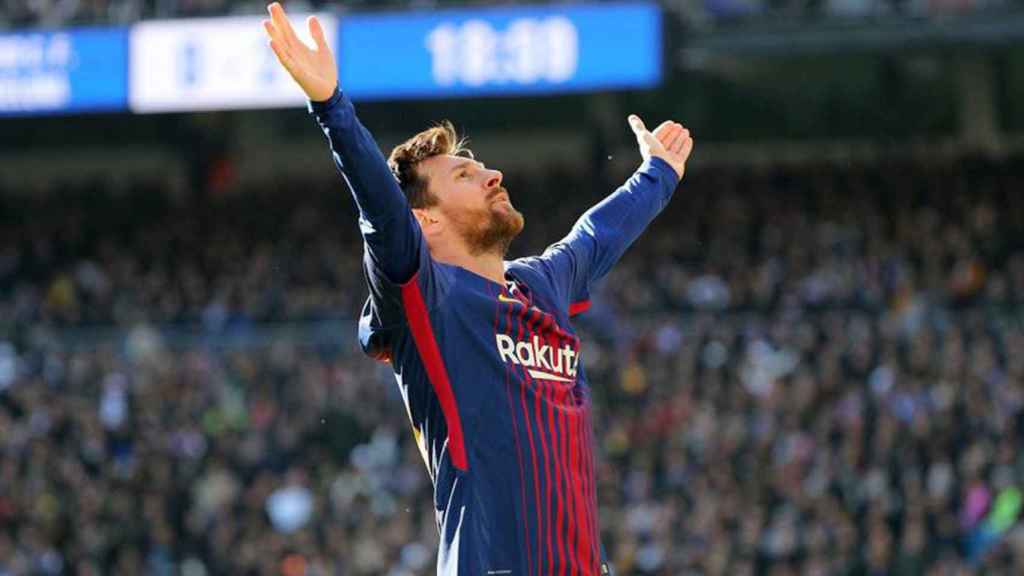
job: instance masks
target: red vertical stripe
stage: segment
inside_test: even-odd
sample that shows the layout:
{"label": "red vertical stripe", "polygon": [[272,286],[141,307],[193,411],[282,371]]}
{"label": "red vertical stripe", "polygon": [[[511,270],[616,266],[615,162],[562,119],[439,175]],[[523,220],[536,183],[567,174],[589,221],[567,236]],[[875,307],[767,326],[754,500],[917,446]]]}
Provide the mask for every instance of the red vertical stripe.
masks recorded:
{"label": "red vertical stripe", "polygon": [[[553,533],[551,537],[554,553],[552,557],[552,574],[561,574],[564,566],[562,527],[562,493],[560,481],[560,439],[555,416],[556,408],[560,411],[558,396],[561,384],[549,383],[547,390],[547,423],[550,436],[550,446],[552,459],[549,486],[549,520]],[[557,354],[557,340],[551,327],[554,322],[553,317],[548,316],[544,328],[544,344],[551,346],[554,354]],[[550,498],[553,491],[553,500]],[[558,566],[557,572],[553,569]]]}
{"label": "red vertical stripe", "polygon": [[[593,545],[595,560],[595,568],[599,573],[601,560],[601,528],[599,516],[596,470],[596,455],[595,450],[596,440],[593,426],[592,423],[588,425],[590,439],[589,463],[590,471],[589,477],[591,490],[591,516],[594,527],[593,532],[595,539]],[[588,412],[588,420],[590,420],[590,412]]]}
{"label": "red vertical stripe", "polygon": [[591,413],[588,407],[585,413],[584,425],[585,449],[585,467],[584,472],[587,502],[588,520],[591,546],[589,551],[593,573],[598,575],[600,555],[599,545],[600,537],[596,505],[596,483],[594,464],[594,444],[593,429],[590,417]]}
{"label": "red vertical stripe", "polygon": [[585,502],[582,496],[581,489],[580,462],[580,446],[579,427],[580,414],[578,410],[574,415],[572,424],[573,428],[573,441],[571,458],[572,464],[573,495],[575,503],[574,510],[574,520],[577,526],[576,537],[574,542],[576,561],[580,564],[581,574],[586,574],[583,551],[585,546],[586,530],[584,512]]}
{"label": "red vertical stripe", "polygon": [[[569,426],[571,419],[571,397],[570,386],[566,386],[559,389],[559,426],[561,434],[559,447],[561,467],[561,475],[559,479],[559,485],[563,487],[563,493],[561,503],[564,507],[564,528],[563,532],[565,551],[565,564],[567,568],[568,576],[575,576],[576,570],[573,555],[572,544],[573,540],[572,499],[572,492],[570,478],[569,446],[571,441],[571,436]],[[565,343],[559,335],[559,347]],[[567,374],[567,368],[563,367]]]}
{"label": "red vertical stripe", "polygon": [[[556,536],[555,515],[555,507],[561,503],[553,501],[553,496],[558,497],[554,487],[557,482],[557,469],[558,459],[556,447],[557,437],[553,413],[556,400],[555,395],[558,385],[553,382],[547,382],[544,386],[545,393],[544,397],[547,409],[547,425],[546,429],[549,440],[551,458],[549,462],[545,461],[546,488],[547,494],[545,508],[545,521],[548,528],[548,573],[554,575],[556,565],[560,565],[560,561],[556,564],[561,553],[558,542],[562,536],[559,532]],[[551,335],[554,322],[553,316],[545,314],[540,328],[542,345],[550,346],[554,354],[558,348],[552,341]],[[538,415],[538,420],[542,419],[543,415]]]}
{"label": "red vertical stripe", "polygon": [[[559,433],[555,416],[555,407],[559,400],[560,390],[552,385],[551,400],[549,407],[549,423],[552,433],[552,448],[554,464],[554,476],[552,480],[555,490],[557,513],[555,520],[556,542],[555,541],[559,568],[558,574],[562,575],[565,564],[563,533],[564,533],[564,508],[562,484],[562,473],[561,438],[564,434]],[[562,413],[562,408],[559,404],[558,413]]]}
{"label": "red vertical stripe", "polygon": [[589,575],[593,573],[590,569],[590,555],[591,533],[589,524],[588,513],[589,504],[587,496],[587,484],[585,472],[585,451],[586,445],[584,425],[585,409],[582,405],[576,422],[577,428],[577,489],[581,503],[579,508],[580,528],[579,550],[582,573]]}
{"label": "red vertical stripe", "polygon": [[591,545],[593,540],[592,535],[592,525],[590,519],[589,481],[587,474],[587,450],[589,446],[587,439],[586,428],[587,424],[585,406],[581,408],[580,428],[579,432],[580,438],[580,493],[584,503],[583,510],[583,524],[585,528],[585,535],[583,548],[581,552],[584,565],[588,574],[592,574],[592,555]]}
{"label": "red vertical stripe", "polygon": [[[517,417],[514,410],[514,403],[511,388],[511,369],[506,362],[506,389],[510,419],[513,427],[514,441],[519,468],[520,478],[521,505],[520,510],[525,512],[527,508],[526,499],[526,486],[525,471],[517,421]],[[526,548],[528,566],[531,565],[529,539],[526,517],[522,518],[523,544]],[[505,315],[505,326],[506,330],[510,329],[511,323],[511,306]],[[499,313],[501,308],[500,303],[496,310],[495,332],[497,334]]]}
{"label": "red vertical stripe", "polygon": [[452,462],[461,471],[468,471],[468,460],[465,447],[461,421],[448,375],[434,335],[426,307],[418,283],[418,273],[406,283],[402,285],[401,292],[403,304],[414,341],[428,377],[438,397],[448,427],[448,447]]}
{"label": "red vertical stripe", "polygon": [[[572,516],[569,517],[572,523],[572,530],[570,543],[572,547],[572,559],[573,573],[578,571],[582,574],[586,574],[583,570],[583,565],[580,561],[580,540],[583,536],[583,526],[580,522],[580,512],[584,502],[580,495],[580,482],[576,471],[580,464],[579,459],[580,454],[578,450],[580,443],[577,422],[580,416],[578,410],[572,410],[569,414],[569,455],[569,501],[572,505]],[[574,395],[569,391],[569,402],[575,403]]]}
{"label": "red vertical stripe", "polygon": [[588,529],[586,519],[586,501],[583,482],[582,465],[583,456],[581,428],[582,412],[580,412],[574,422],[576,439],[575,472],[575,488],[579,505],[577,509],[577,517],[579,524],[577,543],[577,552],[582,574],[590,576],[586,553],[588,536]]}
{"label": "red vertical stripe", "polygon": [[[543,544],[546,549],[547,561],[542,573],[550,575],[552,563],[552,532],[550,519],[551,513],[551,485],[550,462],[547,437],[551,430],[545,430],[541,411],[542,399],[547,400],[548,384],[527,376],[526,381],[533,384],[534,390],[534,415],[543,458],[544,493],[542,509],[543,515],[543,522],[541,530]],[[546,317],[540,311],[535,309],[528,327],[530,341],[532,346],[533,338],[542,336],[538,332],[538,324],[542,330]]]}
{"label": "red vertical stripe", "polygon": [[[540,481],[539,461],[536,456],[536,445],[542,445],[542,456],[546,457],[543,452],[544,432],[539,419],[539,385],[528,373],[524,366],[522,372],[522,387],[523,391],[531,390],[535,402],[534,411],[534,418],[530,430],[536,429],[536,434],[539,441],[535,442],[532,435],[530,437],[532,454],[534,466],[534,485],[536,501],[537,572],[540,576],[547,573],[543,563],[545,548],[545,539],[544,510],[546,506],[542,499],[542,487]],[[532,337],[535,332],[534,326],[541,313],[535,309],[526,308],[522,317],[526,333],[526,338],[532,347]],[[524,404],[524,419],[530,419],[528,404]]]}
{"label": "red vertical stripe", "polygon": [[581,561],[586,568],[588,574],[595,574],[592,570],[593,556],[592,558],[593,527],[590,516],[591,503],[590,498],[588,470],[588,454],[589,443],[587,435],[586,405],[581,408],[581,416],[579,420],[580,454],[580,493],[584,503],[582,510],[584,534],[581,552]]}
{"label": "red vertical stripe", "polygon": [[[553,384],[551,392],[551,405],[549,405],[549,423],[552,433],[552,451],[554,458],[554,475],[553,482],[555,490],[556,506],[555,528],[556,534],[555,542],[558,560],[558,575],[563,576],[570,560],[566,537],[566,508],[565,497],[568,491],[563,488],[563,478],[567,465],[564,455],[564,447],[567,437],[565,430],[564,386],[560,384]],[[548,343],[555,350],[560,348],[560,338],[557,331],[549,331]],[[565,373],[565,365],[560,367]]]}
{"label": "red vertical stripe", "polygon": [[[572,440],[571,427],[571,410],[563,408],[560,415],[562,435],[561,450],[563,466],[564,500],[566,511],[566,527],[565,531],[566,559],[570,576],[576,576],[577,570],[574,558],[573,544],[574,540],[574,520],[573,493],[571,479],[571,473],[570,448]],[[571,392],[567,389],[562,389],[562,401],[563,407],[569,405]]]}
{"label": "red vertical stripe", "polygon": [[[531,457],[535,498],[535,514],[536,518],[535,533],[537,556],[537,565],[539,573],[540,553],[540,496],[538,466],[536,451],[530,419],[525,396],[527,385],[525,378],[525,369],[521,369],[524,379],[520,384],[520,397],[523,419],[527,433],[527,438],[530,444],[530,453]],[[521,341],[524,330],[523,320],[527,310],[525,307],[517,316],[517,342]],[[532,560],[529,566],[533,566]]]}

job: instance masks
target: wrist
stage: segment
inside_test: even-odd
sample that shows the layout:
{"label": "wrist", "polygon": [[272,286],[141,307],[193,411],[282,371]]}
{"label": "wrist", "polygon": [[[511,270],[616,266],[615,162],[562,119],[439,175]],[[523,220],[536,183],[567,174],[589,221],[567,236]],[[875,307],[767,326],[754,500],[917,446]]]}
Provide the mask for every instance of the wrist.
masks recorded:
{"label": "wrist", "polygon": [[640,170],[668,179],[674,179],[677,183],[682,177],[682,165],[678,168],[673,164],[661,156],[653,155],[644,160]]}
{"label": "wrist", "polygon": [[332,92],[322,99],[316,99],[309,95],[307,102],[307,107],[310,113],[318,114],[330,109],[342,99],[343,94],[339,86],[336,85]]}
{"label": "wrist", "polygon": [[316,94],[308,94],[307,96],[311,101],[318,102],[325,102],[331,99],[339,90],[339,86],[336,84],[330,89],[319,89]]}

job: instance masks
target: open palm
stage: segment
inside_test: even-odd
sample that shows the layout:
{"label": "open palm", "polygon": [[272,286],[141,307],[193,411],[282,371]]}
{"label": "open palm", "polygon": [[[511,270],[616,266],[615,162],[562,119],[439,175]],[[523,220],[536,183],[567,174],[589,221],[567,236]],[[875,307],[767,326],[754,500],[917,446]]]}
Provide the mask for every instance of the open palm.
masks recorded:
{"label": "open palm", "polygon": [[685,172],[685,166],[693,147],[693,140],[688,130],[679,123],[671,121],[665,121],[656,128],[653,133],[647,130],[642,120],[637,115],[630,115],[628,121],[636,137],[643,158],[658,157],[665,161],[676,171],[677,175],[681,179]]}
{"label": "open palm", "polygon": [[315,48],[310,48],[298,38],[280,3],[275,2],[267,6],[271,19],[262,21],[270,40],[270,45],[281,64],[312,101],[323,101],[330,98],[338,84],[337,67],[334,57],[326,40],[322,26],[316,16],[311,16],[306,20],[309,31],[315,43]]}

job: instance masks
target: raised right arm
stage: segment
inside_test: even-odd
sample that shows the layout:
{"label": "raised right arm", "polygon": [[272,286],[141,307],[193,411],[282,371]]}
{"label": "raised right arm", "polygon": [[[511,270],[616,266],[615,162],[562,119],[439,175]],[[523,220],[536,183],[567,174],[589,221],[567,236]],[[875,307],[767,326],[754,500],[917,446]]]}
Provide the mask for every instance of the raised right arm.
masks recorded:
{"label": "raised right arm", "polygon": [[357,119],[351,102],[338,87],[337,65],[318,20],[314,15],[308,18],[308,28],[316,46],[311,49],[298,38],[280,4],[275,2],[267,6],[271,18],[263,23],[270,40],[270,45],[282,65],[310,99],[310,109],[328,138],[335,162],[351,189],[360,213],[360,227],[372,266],[394,284],[403,284],[415,274],[425,252],[419,227],[397,182],[373,138]]}
{"label": "raised right arm", "polygon": [[370,257],[379,270],[383,272],[392,283],[402,284],[414,275],[418,268],[422,238],[407,201],[380,150],[367,129],[359,122],[351,102],[341,90],[336,88],[330,98],[321,102],[311,101],[309,107],[328,139],[335,164],[348,184],[359,211],[359,225]]}

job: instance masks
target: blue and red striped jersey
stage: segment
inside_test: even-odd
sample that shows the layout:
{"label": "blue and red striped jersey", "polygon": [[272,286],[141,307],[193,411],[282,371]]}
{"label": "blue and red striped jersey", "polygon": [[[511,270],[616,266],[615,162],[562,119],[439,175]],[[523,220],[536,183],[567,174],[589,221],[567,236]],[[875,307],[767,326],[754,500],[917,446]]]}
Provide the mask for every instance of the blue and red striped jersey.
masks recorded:
{"label": "blue and red striped jersey", "polygon": [[679,177],[667,163],[657,158],[646,161],[624,185],[584,214],[566,236],[539,256],[505,262],[505,283],[498,283],[465,269],[433,260],[416,220],[374,140],[358,120],[349,99],[339,90],[327,101],[309,105],[328,138],[337,165],[350,187],[360,212],[360,227],[364,240],[364,269],[370,293],[359,324],[360,343],[369,355],[390,362],[407,409],[413,432],[433,484],[435,509],[440,538],[437,573],[441,575],[589,576],[608,573],[599,539],[590,389],[582,366],[580,341],[571,324],[571,317],[587,308],[591,284],[602,277],[670,199]]}

